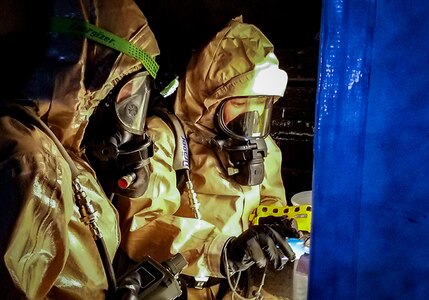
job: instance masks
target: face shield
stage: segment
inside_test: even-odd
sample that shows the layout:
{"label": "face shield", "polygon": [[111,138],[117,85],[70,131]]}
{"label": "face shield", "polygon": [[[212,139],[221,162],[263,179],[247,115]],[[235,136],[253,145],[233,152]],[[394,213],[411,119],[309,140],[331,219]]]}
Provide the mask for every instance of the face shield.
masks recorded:
{"label": "face shield", "polygon": [[275,98],[271,96],[258,96],[256,97],[241,97],[229,98],[219,105],[217,112],[215,115],[215,120],[219,133],[212,141],[212,143],[217,151],[224,151],[228,159],[226,168],[228,175],[232,177],[238,183],[244,185],[257,185],[262,183],[264,176],[264,159],[267,154],[267,147],[264,138],[269,134],[272,110]]}
{"label": "face shield", "polygon": [[150,172],[149,158],[153,155],[152,142],[145,133],[146,114],[151,93],[152,79],[147,71],[142,71],[123,78],[107,97],[97,107],[90,119],[84,137],[85,152],[96,173],[107,192],[130,197],[139,197],[146,191],[149,180]]}
{"label": "face shield", "polygon": [[129,79],[120,89],[114,102],[117,119],[122,128],[127,132],[138,135],[142,135],[144,133],[144,129],[148,104],[150,95],[150,76],[147,71],[138,73]]}
{"label": "face shield", "polygon": [[219,128],[227,135],[238,140],[246,140],[254,138],[264,138],[269,134],[272,109],[274,101],[273,97],[259,96],[261,97],[240,97],[228,99],[221,104],[217,115]]}

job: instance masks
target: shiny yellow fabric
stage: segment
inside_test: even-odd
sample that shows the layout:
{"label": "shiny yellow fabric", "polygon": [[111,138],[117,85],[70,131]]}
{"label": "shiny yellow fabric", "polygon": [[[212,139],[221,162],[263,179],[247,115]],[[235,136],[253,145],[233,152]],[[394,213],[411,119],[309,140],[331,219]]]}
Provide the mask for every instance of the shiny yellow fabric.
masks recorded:
{"label": "shiny yellow fabric", "polygon": [[[53,142],[44,132],[30,124],[17,118],[1,115],[0,123],[0,199],[7,202],[9,222],[2,222],[14,226],[8,229],[9,241],[4,257],[4,263],[0,264],[2,275],[8,271],[14,283],[1,282],[1,292],[12,289],[15,284],[15,290],[4,296],[8,299],[17,299],[18,291],[30,299],[104,299],[107,281],[95,243],[87,226],[79,220],[80,216],[73,197],[70,167],[62,156]],[[94,109],[122,77],[142,67],[140,62],[99,45],[85,40],[79,62],[59,75],[57,79],[53,98],[49,105],[45,102],[41,104],[39,113],[69,152],[80,172],[79,178],[84,191],[92,202],[99,214],[98,224],[103,236],[111,259],[120,243],[120,235],[117,212],[109,201],[99,185],[93,172],[80,156],[80,144],[89,118]],[[80,5],[87,22],[90,16],[95,25],[123,37],[153,56],[159,53],[158,46],[144,16],[133,0],[81,0]],[[98,87],[85,87],[84,74],[89,67],[95,70],[95,81],[105,80]],[[109,74],[102,69],[112,56],[115,60]]]}
{"label": "shiny yellow fabric", "polygon": [[[75,207],[71,183],[71,172],[69,166],[50,139],[41,131],[9,117],[3,117],[0,121],[1,138],[0,145],[4,146],[8,143],[14,142],[15,146],[11,150],[8,158],[1,157],[1,192],[7,183],[16,192],[8,193],[7,201],[22,205],[9,241],[9,246],[4,257],[5,263],[15,282],[28,298],[33,299],[65,297],[79,299],[104,299],[103,289],[108,288],[104,272],[94,241],[88,228],[79,219],[79,214]],[[119,235],[115,211],[101,189],[93,175],[80,159],[76,158],[75,161],[81,173],[79,178],[85,191],[102,217],[98,222],[105,239],[111,258],[119,242]],[[0,199],[6,199],[4,192]]]}
{"label": "shiny yellow fabric", "polygon": [[[285,191],[281,176],[281,152],[271,137],[267,137],[268,155],[265,161],[266,174],[263,183],[258,186],[240,186],[228,177],[217,155],[208,145],[209,139],[215,135],[213,120],[214,108],[225,98],[236,95],[249,95],[251,90],[241,78],[238,85],[229,85],[236,77],[246,78],[248,84],[252,84],[257,73],[254,67],[262,64],[271,66],[283,80],[280,88],[275,86],[271,94],[278,97],[283,95],[287,78],[286,73],[278,69],[278,62],[273,53],[273,46],[257,28],[235,19],[223,30],[199,53],[192,58],[185,77],[181,81],[175,103],[176,113],[183,122],[190,148],[191,176],[200,204],[201,220],[195,218],[189,205],[187,192],[178,197],[175,190],[175,175],[171,167],[174,147],[173,134],[166,124],[157,118],[148,120],[149,133],[155,145],[155,153],[152,159],[153,173],[148,190],[143,197],[130,200],[122,199],[120,210],[123,222],[123,234],[128,236],[123,242],[123,246],[132,258],[139,260],[148,254],[161,261],[180,251],[188,261],[188,266],[183,273],[193,276],[199,275],[222,277],[220,270],[220,256],[225,242],[229,237],[238,235],[248,228],[248,216],[260,204],[286,205]],[[217,99],[212,96],[221,89],[223,96]],[[207,106],[208,101],[213,105]]]}

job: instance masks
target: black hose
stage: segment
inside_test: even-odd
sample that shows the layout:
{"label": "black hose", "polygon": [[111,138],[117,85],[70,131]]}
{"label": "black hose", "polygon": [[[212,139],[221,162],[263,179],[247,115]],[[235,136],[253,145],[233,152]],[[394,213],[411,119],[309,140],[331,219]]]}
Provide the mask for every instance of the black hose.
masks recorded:
{"label": "black hose", "polygon": [[100,253],[100,257],[106,274],[108,285],[108,294],[113,294],[116,292],[117,286],[116,279],[112,265],[110,261],[106,246],[103,238],[100,238],[95,240],[96,245],[99,253]]}

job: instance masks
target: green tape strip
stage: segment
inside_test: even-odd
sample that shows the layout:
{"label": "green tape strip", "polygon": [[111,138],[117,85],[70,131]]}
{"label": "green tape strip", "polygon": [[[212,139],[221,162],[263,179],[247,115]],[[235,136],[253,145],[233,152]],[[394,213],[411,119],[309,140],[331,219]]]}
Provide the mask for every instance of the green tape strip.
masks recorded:
{"label": "green tape strip", "polygon": [[75,19],[62,17],[53,17],[51,26],[52,30],[56,32],[73,34],[85,37],[108,47],[119,51],[140,61],[152,77],[155,78],[159,68],[159,66],[153,58],[141,49],[135,46],[128,41],[112,33],[97,27],[85,21]]}

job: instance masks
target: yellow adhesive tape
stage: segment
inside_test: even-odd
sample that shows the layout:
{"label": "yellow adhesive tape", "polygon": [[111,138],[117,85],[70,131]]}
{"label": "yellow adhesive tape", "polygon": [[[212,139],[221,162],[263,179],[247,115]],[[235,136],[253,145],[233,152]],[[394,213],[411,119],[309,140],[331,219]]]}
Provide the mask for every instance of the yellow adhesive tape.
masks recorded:
{"label": "yellow adhesive tape", "polygon": [[312,209],[311,205],[289,206],[284,206],[280,207],[276,206],[268,206],[260,205],[256,210],[256,211],[249,216],[249,221],[254,225],[259,225],[259,219],[270,216],[281,217],[286,215],[290,219],[295,219],[297,223],[298,230],[310,232],[311,228]]}

